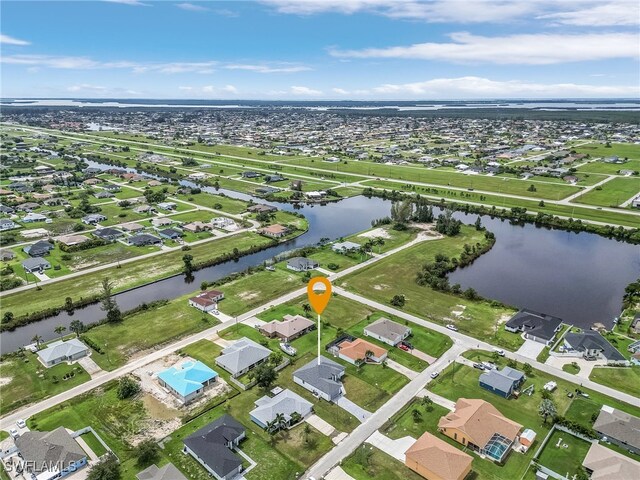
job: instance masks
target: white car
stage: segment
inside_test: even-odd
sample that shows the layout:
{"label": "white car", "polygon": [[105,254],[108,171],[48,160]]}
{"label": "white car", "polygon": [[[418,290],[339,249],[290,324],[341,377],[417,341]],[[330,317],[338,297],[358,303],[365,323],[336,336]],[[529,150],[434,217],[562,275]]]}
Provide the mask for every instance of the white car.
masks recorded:
{"label": "white car", "polygon": [[492,350],[500,356],[504,356],[505,354],[504,350],[496,348],[495,348]]}
{"label": "white car", "polygon": [[14,439],[18,438],[20,436],[17,430],[18,429],[10,429],[9,432],[10,436]]}
{"label": "white car", "polygon": [[431,378],[434,379],[438,377],[439,376],[439,372],[435,371],[437,372],[432,372],[430,375]]}
{"label": "white car", "polygon": [[457,332],[458,330],[458,329],[455,325],[451,324],[447,324],[446,327],[447,329]]}
{"label": "white car", "polygon": [[23,419],[19,419],[16,421],[16,425],[20,428],[26,428],[26,423]]}

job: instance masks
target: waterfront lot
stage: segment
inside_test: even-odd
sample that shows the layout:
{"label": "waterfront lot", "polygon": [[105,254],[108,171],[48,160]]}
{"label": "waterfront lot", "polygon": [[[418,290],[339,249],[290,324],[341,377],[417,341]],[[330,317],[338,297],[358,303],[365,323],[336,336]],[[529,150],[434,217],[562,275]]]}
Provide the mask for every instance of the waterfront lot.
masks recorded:
{"label": "waterfront lot", "polygon": [[634,177],[625,178],[614,178],[587,193],[576,198],[574,202],[611,207],[618,206],[640,193],[640,177]]}

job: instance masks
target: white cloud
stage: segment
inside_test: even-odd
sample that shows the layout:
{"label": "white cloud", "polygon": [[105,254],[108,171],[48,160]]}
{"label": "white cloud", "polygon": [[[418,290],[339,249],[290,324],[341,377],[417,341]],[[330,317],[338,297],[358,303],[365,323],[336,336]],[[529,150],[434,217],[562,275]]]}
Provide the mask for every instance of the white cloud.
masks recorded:
{"label": "white cloud", "polygon": [[4,34],[0,34],[0,44],[23,46],[30,45],[31,43],[27,41],[15,38]]}
{"label": "white cloud", "polygon": [[331,91],[337,94],[342,95],[348,95],[349,93],[350,92],[346,90],[341,88],[332,88]]}
{"label": "white cloud", "polygon": [[322,91],[314,89],[304,86],[291,86],[290,91],[290,93],[294,95],[309,96],[318,96],[322,95]]}
{"label": "white cloud", "polygon": [[189,91],[193,90],[193,87],[189,86],[179,86],[178,89],[182,91]]}
{"label": "white cloud", "polygon": [[176,4],[176,7],[188,11],[198,12],[209,11],[209,8],[205,7],[204,6],[186,2],[184,3],[180,3]]}
{"label": "white cloud", "polygon": [[90,84],[80,84],[76,85],[70,86],[66,89],[71,92],[89,91],[98,92],[103,92],[107,90],[107,88],[103,86],[94,85]]}
{"label": "white cloud", "polygon": [[151,4],[142,2],[143,1],[137,0],[102,0],[108,3],[114,3],[132,6],[151,6]]}
{"label": "white cloud", "polygon": [[[199,91],[204,94],[211,95],[219,95],[224,96],[227,94],[234,94],[238,93],[238,89],[234,86],[229,84],[222,87],[217,87],[213,85],[207,85],[200,88]],[[188,86],[188,89],[181,87],[178,88],[188,91],[198,91]]]}
{"label": "white cloud", "polygon": [[231,85],[226,85],[221,89],[223,92],[235,94],[238,93],[238,89],[235,86]]}
{"label": "white cloud", "polygon": [[544,14],[537,17],[538,19],[547,20],[551,20],[557,24],[577,26],[632,26],[640,24],[640,3],[636,0],[620,0],[618,1],[605,3],[572,10]]}
{"label": "white cloud", "polygon": [[243,70],[256,72],[261,73],[294,73],[304,71],[308,71],[312,69],[310,67],[297,65],[287,66],[286,65],[280,66],[257,65],[249,64],[229,64],[224,67],[225,69],[234,70]]}
{"label": "white cloud", "polygon": [[638,58],[640,54],[638,47],[638,35],[634,33],[578,34],[519,34],[507,36],[489,37],[475,35],[465,32],[449,34],[452,42],[438,43],[433,42],[385,48],[371,48],[360,50],[330,50],[331,55],[343,58],[391,58],[435,60],[457,63],[466,63],[521,64],[537,65],[622,58]]}
{"label": "white cloud", "polygon": [[560,2],[555,0],[365,0],[262,0],[262,3],[274,8],[278,13],[300,15],[310,15],[326,13],[335,13],[349,15],[362,12],[380,15],[396,19],[417,20],[435,23],[458,23],[462,24],[485,23],[503,23],[515,20],[548,19],[561,24],[587,26],[636,25],[640,20],[640,14],[637,0],[610,0],[603,4],[602,0],[577,0]]}
{"label": "white cloud", "polygon": [[480,77],[468,76],[456,78],[441,78],[418,82],[399,84],[385,84],[372,89],[376,94],[385,98],[400,99],[423,99],[486,98],[490,99],[501,98],[545,98],[562,97],[566,98],[593,97],[636,97],[638,93],[636,86],[607,86],[566,83],[546,84],[516,80],[506,81],[498,81]]}

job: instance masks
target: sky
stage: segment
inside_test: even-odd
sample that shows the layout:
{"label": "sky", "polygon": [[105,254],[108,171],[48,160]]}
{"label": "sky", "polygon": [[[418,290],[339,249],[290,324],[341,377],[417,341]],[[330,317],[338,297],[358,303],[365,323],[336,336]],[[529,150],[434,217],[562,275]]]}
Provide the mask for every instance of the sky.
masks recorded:
{"label": "sky", "polygon": [[640,2],[636,0],[358,0],[164,1],[141,0],[57,1],[3,0],[0,4],[0,96],[4,98],[101,98],[322,100],[424,100],[522,98],[640,98]]}

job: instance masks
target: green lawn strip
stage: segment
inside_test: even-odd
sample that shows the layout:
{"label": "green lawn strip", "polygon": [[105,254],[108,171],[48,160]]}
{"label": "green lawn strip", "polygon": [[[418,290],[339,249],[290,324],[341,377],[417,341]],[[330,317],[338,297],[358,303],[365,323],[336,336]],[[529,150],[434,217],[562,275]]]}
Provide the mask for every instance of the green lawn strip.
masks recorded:
{"label": "green lawn strip", "polygon": [[620,205],[631,198],[640,193],[640,177],[631,177],[629,178],[614,178],[584,194],[573,200],[574,202],[609,207],[616,207]]}
{"label": "green lawn strip", "polygon": [[[385,435],[392,439],[399,439],[408,436],[418,439],[425,431],[433,432],[437,432],[437,425],[441,417],[449,413],[448,409],[434,403],[428,406],[417,398],[412,401],[384,424],[380,431]],[[413,414],[414,410],[418,410],[419,414]]]}
{"label": "green lawn strip", "polygon": [[[108,277],[114,284],[114,291],[121,291],[170,276],[181,272],[183,268],[182,258],[186,252],[177,250],[154,257],[143,259],[127,264],[125,268],[111,267],[91,275],[85,275],[42,286],[40,290],[29,290],[8,295],[3,297],[3,309],[14,313],[16,317],[54,307],[62,306],[66,297],[71,297],[75,302],[81,298],[99,294],[102,290],[101,283],[103,279]],[[188,253],[194,257],[193,263],[197,263],[213,259],[232,252],[236,248],[241,252],[253,246],[267,245],[272,241],[252,232],[243,232],[235,235],[192,246]]]}
{"label": "green lawn strip", "polygon": [[125,364],[132,355],[214,326],[218,322],[213,317],[189,306],[187,300],[193,294],[189,294],[172,300],[168,304],[146,310],[127,316],[120,323],[105,323],[90,329],[83,336],[89,339],[105,351],[102,355],[94,351],[92,357],[104,370],[112,370]]}
{"label": "green lawn strip", "polygon": [[578,364],[574,365],[573,363],[569,363],[562,366],[562,370],[568,373],[575,375],[580,372],[580,368]]}
{"label": "green lawn strip", "polygon": [[[471,301],[459,296],[434,290],[429,287],[418,285],[415,281],[416,275],[423,264],[432,262],[438,252],[451,257],[458,257],[465,243],[472,245],[483,240],[483,233],[465,225],[458,236],[423,242],[381,260],[339,280],[338,285],[371,299],[387,305],[394,295],[404,295],[406,303],[403,310],[431,321],[443,324],[454,323],[461,331],[478,338],[487,339],[489,335],[492,343],[513,350],[517,349],[523,342],[522,338],[504,331],[498,323],[515,312],[511,309],[492,305],[490,301]],[[464,312],[456,317],[452,312],[461,310],[464,306]]]}
{"label": "green lawn strip", "polygon": [[108,452],[103,445],[99,441],[93,433],[89,431],[80,437],[86,442],[88,446],[96,455],[96,456],[100,457]]}
{"label": "green lawn strip", "polygon": [[538,463],[554,471],[559,474],[570,478],[580,470],[583,461],[591,445],[591,443],[574,436],[565,432],[555,430],[551,435],[540,455],[538,459]]}
{"label": "green lawn strip", "polygon": [[640,160],[640,145],[629,143],[611,143],[608,148],[605,143],[599,143],[595,142],[584,145],[575,147],[576,152],[581,153],[588,154],[592,157],[609,157],[614,155],[619,157]]}
{"label": "green lawn strip", "polygon": [[342,462],[341,466],[346,473],[357,480],[423,480],[423,477],[414,472],[396,459],[376,448],[368,444],[363,444],[351,455]]}
{"label": "green lawn strip", "polygon": [[247,203],[241,200],[235,199],[227,196],[222,193],[216,194],[203,192],[195,194],[173,194],[172,196],[179,200],[186,201],[202,206],[222,211],[226,213],[235,214],[239,214],[245,212],[247,208]]}
{"label": "green lawn strip", "polygon": [[506,209],[516,207],[525,208],[530,212],[541,212],[552,215],[571,218],[602,222],[617,225],[623,225],[636,228],[640,228],[640,219],[630,213],[626,213],[622,210],[617,212],[581,207],[577,205],[565,205],[546,202],[543,207],[539,201],[523,199],[473,192],[464,192],[439,188],[405,185],[382,181],[365,181],[363,185],[398,191],[420,194],[455,201],[476,203]]}
{"label": "green lawn strip", "polygon": [[375,411],[392,398],[392,396],[410,381],[405,376],[388,367],[382,365],[368,364],[363,366],[359,369],[353,365],[336,358],[333,359],[346,366],[346,371],[343,378],[343,382],[346,392],[346,396],[361,407],[371,412]]}
{"label": "green lawn strip", "polygon": [[[23,352],[23,354],[8,355],[0,363],[0,378],[10,379],[9,383],[0,385],[0,413],[5,414],[18,408],[23,405],[50,397],[88,381],[91,376],[78,364],[69,365],[65,363],[48,368],[44,367],[38,359],[37,355],[30,352]],[[66,379],[62,378],[72,373],[72,377]]]}
{"label": "green lawn strip", "polygon": [[602,385],[607,386],[626,393],[640,398],[640,366],[633,366],[631,367],[597,367],[592,370],[589,379]]}
{"label": "green lawn strip", "polygon": [[607,163],[601,160],[595,160],[585,164],[577,168],[577,172],[581,174],[619,174],[620,170],[640,171],[640,159],[630,159],[629,161],[622,163]]}
{"label": "green lawn strip", "polygon": [[334,252],[330,246],[324,246],[317,251],[309,255],[307,257],[318,262],[321,268],[327,269],[331,271],[340,271],[358,264],[360,263],[368,257],[363,258],[362,255],[354,253],[343,254]]}

